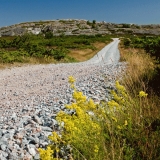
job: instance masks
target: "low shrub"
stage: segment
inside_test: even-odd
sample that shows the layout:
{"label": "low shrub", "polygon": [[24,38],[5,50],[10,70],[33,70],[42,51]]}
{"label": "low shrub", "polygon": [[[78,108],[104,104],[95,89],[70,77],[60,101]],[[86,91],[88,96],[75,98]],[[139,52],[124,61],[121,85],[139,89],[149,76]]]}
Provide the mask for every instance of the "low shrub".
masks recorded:
{"label": "low shrub", "polygon": [[30,55],[28,53],[22,50],[18,51],[6,51],[2,50],[1,52],[0,50],[0,63],[6,63],[21,62],[26,62],[27,61],[26,58]]}
{"label": "low shrub", "polygon": [[76,90],[74,83],[75,79],[73,77],[69,77],[69,81],[73,90],[73,97],[75,100],[75,102],[69,105],[65,105],[69,112],[60,111],[56,118],[59,123],[60,129],[60,134],[54,131],[50,137],[51,143],[46,150],[42,149],[39,149],[41,160],[61,159],[65,159],[90,160],[113,160],[118,159],[122,160],[139,159],[143,160],[150,159],[155,159],[160,158],[159,150],[160,144],[159,136],[160,130],[157,123],[160,117],[153,117],[151,113],[153,109],[149,104],[147,97],[148,96],[144,91],[140,91],[137,96],[131,98],[124,86],[120,85],[118,81],[115,83],[116,90],[112,90],[111,93],[112,98],[110,101],[97,104],[96,105],[92,99],[87,99],[87,97],[83,95],[83,93]]}
{"label": "low shrub", "polygon": [[[3,59],[3,63],[24,62],[26,61],[24,61],[13,57],[13,52],[11,51],[15,51],[19,52],[20,50],[28,54],[28,62],[35,61],[37,58],[37,62],[46,62],[45,57],[49,57],[53,58],[58,61],[69,62],[74,62],[75,60],[67,55],[69,49],[71,51],[74,49],[90,49],[93,51],[97,48],[93,46],[95,42],[100,42],[107,43],[112,40],[110,35],[103,36],[101,35],[94,35],[96,36],[91,35],[67,36],[63,35],[59,36],[53,36],[53,32],[47,31],[43,34],[36,35],[30,34],[26,34],[21,36],[5,37],[0,37],[0,47],[5,53],[4,59],[1,56],[1,64]],[[51,62],[50,60],[47,62]]]}

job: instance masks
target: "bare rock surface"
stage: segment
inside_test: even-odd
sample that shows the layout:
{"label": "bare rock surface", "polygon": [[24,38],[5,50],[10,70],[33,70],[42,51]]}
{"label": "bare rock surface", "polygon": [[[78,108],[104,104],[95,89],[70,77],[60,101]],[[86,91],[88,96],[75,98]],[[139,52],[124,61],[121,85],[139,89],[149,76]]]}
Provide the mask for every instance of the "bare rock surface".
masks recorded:
{"label": "bare rock surface", "polygon": [[26,33],[30,33],[34,34],[45,33],[49,31],[53,33],[53,35],[58,36],[62,34],[67,35],[90,35],[103,34],[101,35],[110,34],[124,34],[145,35],[160,35],[160,24],[141,25],[133,24],[124,24],[126,23],[119,24],[102,21],[103,22],[90,22],[86,20],[78,19],[62,19],[60,20],[51,20],[45,21],[27,22],[16,24],[9,26],[4,27],[0,27],[0,36],[12,36],[23,35]]}
{"label": "bare rock surface", "polygon": [[[21,67],[17,67],[10,69],[0,70],[0,141],[0,159],[20,160],[21,159],[39,159],[38,148],[40,147],[45,148],[49,142],[47,137],[54,131],[58,131],[58,124],[55,118],[57,113],[61,110],[68,112],[64,105],[72,102],[72,91],[69,86],[68,81],[68,77],[72,75],[76,78],[76,85],[77,89],[83,92],[88,98],[92,98],[98,104],[102,99],[107,101],[110,99],[109,90],[113,88],[116,79],[121,77],[125,70],[126,64],[118,62],[117,57],[119,53],[117,48],[118,44],[118,39],[115,39],[108,49],[104,49],[103,52],[97,53],[106,58],[101,58],[100,57],[98,62],[96,57],[88,61],[82,63],[66,64],[32,65]],[[111,60],[107,58],[114,54]]]}

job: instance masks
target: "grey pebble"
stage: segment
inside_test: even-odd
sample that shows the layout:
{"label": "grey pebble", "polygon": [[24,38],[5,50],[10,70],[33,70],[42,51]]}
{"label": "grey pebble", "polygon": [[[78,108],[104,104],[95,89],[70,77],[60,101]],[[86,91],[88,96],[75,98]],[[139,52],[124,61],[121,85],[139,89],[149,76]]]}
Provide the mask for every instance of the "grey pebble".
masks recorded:
{"label": "grey pebble", "polygon": [[14,68],[10,70],[3,70],[0,76],[0,84],[6,84],[6,86],[2,86],[0,96],[0,105],[4,109],[0,111],[0,160],[7,159],[13,160],[26,159],[32,159],[39,160],[40,158],[36,149],[39,147],[45,148],[49,143],[48,136],[51,135],[53,130],[58,131],[59,127],[56,119],[57,113],[61,110],[69,114],[74,114],[76,111],[66,109],[65,105],[75,101],[73,100],[72,95],[73,91],[69,87],[68,80],[68,76],[73,75],[76,79],[76,88],[89,98],[93,98],[96,103],[100,103],[101,100],[108,100],[111,98],[109,94],[109,89],[115,89],[114,84],[116,79],[121,76],[125,71],[126,65],[125,63],[121,63],[109,65],[105,64],[93,64],[78,63],[74,64],[60,64],[38,65],[19,68]]}
{"label": "grey pebble", "polygon": [[5,151],[7,147],[7,145],[3,144],[1,144],[0,147],[2,151]]}
{"label": "grey pebble", "polygon": [[38,123],[40,126],[42,124],[42,120],[36,115],[32,116],[34,117],[34,121]]}

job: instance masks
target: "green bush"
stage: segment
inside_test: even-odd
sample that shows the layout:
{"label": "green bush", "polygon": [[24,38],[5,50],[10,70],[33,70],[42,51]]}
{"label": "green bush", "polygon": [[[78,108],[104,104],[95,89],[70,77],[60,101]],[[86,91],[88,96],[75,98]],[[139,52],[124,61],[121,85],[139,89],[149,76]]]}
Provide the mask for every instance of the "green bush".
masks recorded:
{"label": "green bush", "polygon": [[0,51],[0,59],[1,63],[6,63],[21,62],[26,62],[26,57],[30,56],[29,55],[27,52],[23,51],[9,51],[11,52],[7,51]]}
{"label": "green bush", "polygon": [[73,61],[75,60],[68,56],[67,57],[68,49],[85,49],[89,48],[90,49],[95,50],[95,47],[93,45],[94,42],[103,42],[105,43],[111,40],[109,36],[102,36],[98,35],[94,36],[81,35],[77,36],[63,36],[65,35],[57,36],[53,36],[52,32],[47,32],[46,31],[45,36],[42,34],[36,35],[30,34],[26,34],[22,36],[8,37],[0,37],[0,46],[8,55],[9,56],[5,55],[3,61],[5,64],[6,60],[7,62],[20,61],[18,58],[17,60],[11,55],[13,54],[8,52],[10,52],[22,50],[27,53],[30,58],[40,58],[42,59],[47,56],[54,57],[55,60],[65,60],[66,62],[70,60]]}
{"label": "green bush", "polygon": [[96,24],[96,20],[93,20],[92,23],[95,24]]}
{"label": "green bush", "polygon": [[92,24],[88,19],[87,24],[87,25],[91,25]]}
{"label": "green bush", "polygon": [[125,38],[123,41],[123,43],[125,47],[129,47],[131,44],[131,40],[129,38]]}
{"label": "green bush", "polygon": [[122,28],[130,28],[132,26],[129,24],[124,24],[126,23],[122,24]]}
{"label": "green bush", "polygon": [[69,51],[64,48],[59,48],[61,49],[53,49],[52,48],[51,53],[55,60],[59,60],[57,61],[64,59],[66,56],[68,52]]}
{"label": "green bush", "polygon": [[50,39],[53,38],[53,33],[50,31],[45,33],[45,37],[46,39]]}

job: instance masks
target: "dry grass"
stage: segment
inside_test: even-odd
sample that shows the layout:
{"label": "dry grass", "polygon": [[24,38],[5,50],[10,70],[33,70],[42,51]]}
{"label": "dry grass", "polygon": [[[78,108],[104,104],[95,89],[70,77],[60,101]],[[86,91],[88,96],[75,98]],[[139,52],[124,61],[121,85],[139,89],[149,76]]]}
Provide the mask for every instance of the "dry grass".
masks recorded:
{"label": "dry grass", "polygon": [[94,43],[93,45],[96,49],[97,50],[87,49],[80,49],[82,50],[78,49],[70,50],[70,53],[68,55],[74,58],[78,61],[80,62],[85,61],[91,58],[99,51],[107,45],[106,43],[98,42]]}
{"label": "dry grass", "polygon": [[[121,55],[121,61],[127,61],[128,63],[127,73],[125,79],[126,82],[125,82],[130,89],[128,90],[135,90],[135,88],[136,86],[138,90],[141,89],[146,90],[146,88],[145,88],[148,82],[152,76],[156,67],[155,62],[155,61],[150,55],[146,54],[144,50],[140,49],[129,48],[125,49],[121,43],[119,48]],[[134,87],[134,89],[131,88]]]}
{"label": "dry grass", "polygon": [[17,62],[11,63],[0,63],[0,69],[11,68],[16,67],[20,67],[25,66],[31,64],[29,65],[42,64],[56,63],[56,59],[55,61],[54,58],[50,57],[46,58],[39,58],[29,57],[31,58],[27,57],[26,60],[27,63],[21,63]]}
{"label": "dry grass", "polygon": [[[146,54],[144,50],[131,48],[124,48],[122,44],[121,43],[119,47],[121,54],[121,59],[122,61],[126,61],[128,62],[128,66],[125,77],[124,78],[121,83],[125,86],[130,96],[130,102],[131,106],[129,107],[130,109],[127,113],[131,115],[132,123],[132,128],[130,129],[135,129],[133,133],[133,137],[137,137],[135,139],[135,144],[133,143],[138,152],[137,151],[139,157],[142,157],[139,159],[146,159],[150,160],[155,159],[159,159],[160,158],[159,151],[159,147],[160,143],[158,134],[160,133],[159,126],[158,121],[159,123],[160,117],[160,98],[148,89],[148,81],[151,79],[156,67],[156,61],[147,54]],[[139,98],[138,93],[139,95],[139,91],[143,91],[148,92],[148,96],[146,97]],[[153,130],[154,127],[158,129],[154,129]]]}
{"label": "dry grass", "polygon": [[[126,73],[123,78],[122,83],[127,89],[130,94],[132,99],[136,99],[139,91],[141,91],[141,90],[149,93],[149,94],[146,100],[148,100],[141,106],[143,109],[145,118],[146,117],[151,117],[151,120],[154,114],[154,118],[159,117],[160,113],[160,108],[159,110],[160,104],[160,98],[153,92],[151,88],[148,88],[148,83],[149,81],[152,77],[154,73],[157,66],[156,60],[151,57],[150,55],[146,54],[144,50],[140,49],[128,48],[124,48],[122,44],[120,44],[119,49],[120,49],[121,57],[121,61],[125,61],[128,62],[128,65]],[[148,109],[146,113],[146,106],[149,107],[150,111]],[[136,117],[136,112],[135,115]]]}
{"label": "dry grass", "polygon": [[15,67],[20,67],[25,65],[27,64],[21,63],[12,63],[14,64],[8,63],[3,63],[5,64],[1,63],[0,64],[0,69],[10,68]]}
{"label": "dry grass", "polygon": [[153,118],[158,117],[159,117],[160,113],[160,108],[159,110],[160,104],[160,98],[150,89],[152,88],[148,88],[148,83],[149,81],[152,77],[154,73],[157,66],[156,60],[151,57],[150,55],[146,54],[144,50],[140,49],[128,48],[124,48],[122,44],[121,43],[119,47],[121,55],[121,60],[123,61],[127,61],[128,63],[128,67],[126,73],[122,82],[124,86],[125,86],[132,97],[131,96],[132,99],[137,98],[138,92],[142,90],[149,93],[147,100],[143,107],[144,110],[143,110],[145,113],[145,105],[150,106],[151,111],[143,114],[145,114],[149,117],[156,116]]}
{"label": "dry grass", "polygon": [[31,64],[43,64],[56,63],[56,59],[55,61],[54,58],[50,57],[44,58],[37,58],[31,57],[28,59],[28,63]]}

